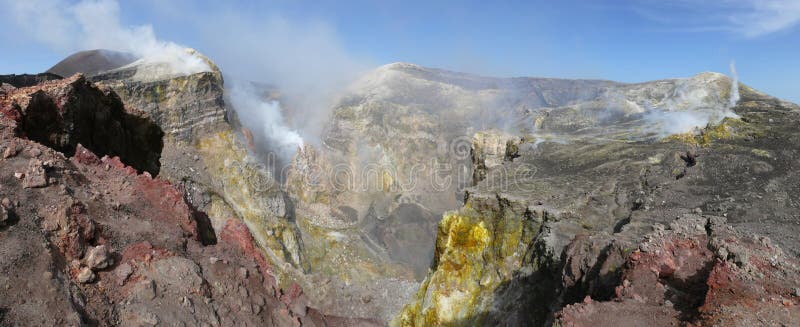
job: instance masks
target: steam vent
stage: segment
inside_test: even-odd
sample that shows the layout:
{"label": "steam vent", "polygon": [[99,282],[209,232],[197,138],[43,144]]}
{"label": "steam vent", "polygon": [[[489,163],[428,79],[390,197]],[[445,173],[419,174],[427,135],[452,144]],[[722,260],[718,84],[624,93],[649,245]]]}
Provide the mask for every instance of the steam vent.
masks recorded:
{"label": "steam vent", "polygon": [[[393,327],[476,326],[618,327],[623,326],[800,326],[800,115],[797,62],[781,54],[799,52],[800,8],[791,1],[727,1],[720,4],[634,1],[626,4],[479,4],[472,3],[378,4],[238,3],[152,3],[147,6],[113,0],[51,0],[34,4],[2,1],[0,68],[0,86],[0,326],[389,326]],[[587,76],[596,78],[488,77],[519,75]],[[425,65],[394,61],[408,58]]]}

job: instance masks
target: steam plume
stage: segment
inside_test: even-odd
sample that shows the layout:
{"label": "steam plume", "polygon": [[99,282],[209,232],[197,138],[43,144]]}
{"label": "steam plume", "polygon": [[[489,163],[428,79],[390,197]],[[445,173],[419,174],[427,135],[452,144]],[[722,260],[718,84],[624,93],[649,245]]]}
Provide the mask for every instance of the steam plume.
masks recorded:
{"label": "steam plume", "polygon": [[[357,58],[346,50],[333,28],[321,22],[297,22],[281,16],[253,17],[234,11],[220,10],[220,13],[197,12],[198,21],[216,21],[214,25],[200,24],[194,27],[204,36],[201,42],[203,49],[226,73],[241,79],[275,85],[281,94],[281,105],[287,110],[288,122],[293,129],[298,130],[309,143],[319,143],[320,134],[328,122],[337,95],[371,65],[366,65],[368,60]],[[235,35],[237,39],[231,40],[230,35]],[[237,111],[249,109],[237,107]]]}
{"label": "steam plume", "polygon": [[735,65],[735,61],[732,60],[730,63],[731,78],[732,78],[731,82],[731,86],[729,104],[729,108],[734,107],[740,99],[738,83],[738,76]]}
{"label": "steam plume", "polygon": [[[243,124],[252,131],[261,150],[274,152],[287,162],[297,145],[303,144],[302,138],[318,144],[320,134],[328,120],[336,95],[352,80],[368,67],[345,50],[333,29],[322,22],[297,22],[278,15],[255,17],[237,10],[225,3],[209,5],[215,9],[199,8],[188,2],[153,2],[152,9],[172,21],[180,22],[180,27],[200,36],[195,45],[218,65],[227,76],[229,101],[242,119]],[[121,23],[119,3],[115,0],[83,0],[75,3],[64,0],[34,0],[26,1],[0,0],[4,8],[10,8],[2,17],[15,22],[31,37],[64,54],[89,49],[108,49],[131,53],[142,58],[138,63],[166,63],[174,75],[183,75],[210,70],[207,63],[199,57],[186,52],[184,46],[158,39],[151,25],[127,26]],[[248,83],[235,81],[251,81],[274,85],[281,91],[280,102],[264,99],[263,91]]]}
{"label": "steam plume", "polygon": [[209,65],[201,58],[186,51],[184,47],[172,42],[157,39],[151,25],[134,26],[123,26],[120,20],[120,8],[118,2],[111,0],[88,0],[72,3],[62,0],[36,0],[24,1],[0,0],[10,21],[16,21],[20,27],[33,37],[59,51],[69,53],[89,49],[110,49],[130,53],[140,58],[140,62],[155,63],[164,63],[172,75],[184,75],[210,70]]}
{"label": "steam plume", "polygon": [[228,100],[236,110],[242,124],[254,134],[256,145],[260,148],[268,148],[277,154],[279,158],[285,160],[291,157],[297,149],[303,147],[303,139],[296,131],[292,130],[285,125],[280,106],[277,101],[265,99],[259,93],[252,83],[233,80],[228,83]]}

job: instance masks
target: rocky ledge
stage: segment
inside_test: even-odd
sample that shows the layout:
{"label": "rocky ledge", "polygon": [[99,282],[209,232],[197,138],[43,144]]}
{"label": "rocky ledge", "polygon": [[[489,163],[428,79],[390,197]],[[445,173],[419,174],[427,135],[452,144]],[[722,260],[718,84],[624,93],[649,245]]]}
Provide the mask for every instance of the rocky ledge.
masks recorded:
{"label": "rocky ledge", "polygon": [[800,181],[798,162],[800,135],[794,126],[800,121],[800,107],[740,85],[741,98],[732,110],[737,115],[699,129],[653,141],[595,139],[564,142],[541,141],[538,135],[515,135],[494,130],[478,132],[472,140],[473,185],[467,188],[464,207],[445,214],[438,228],[433,266],[414,298],[392,322],[396,326],[456,325],[666,326],[677,325],[791,325],[800,319],[796,305],[800,302],[797,275],[800,198],[795,190]]}
{"label": "rocky ledge", "polygon": [[144,132],[161,130],[144,113],[123,105],[113,91],[96,86],[80,75],[0,94],[0,245],[0,325],[107,325],[140,326],[178,323],[202,326],[232,325],[236,324],[277,326],[300,325],[351,325],[371,322],[327,316],[307,306],[308,300],[299,286],[278,287],[275,269],[243,222],[233,215],[217,219],[215,229],[207,215],[192,204],[184,187],[128,164],[139,158],[159,158],[160,147],[136,138]]}
{"label": "rocky ledge", "polygon": [[17,89],[0,97],[0,112],[13,128],[16,135],[36,141],[69,155],[73,154],[78,143],[95,152],[119,157],[140,171],[147,171],[154,175],[159,173],[163,133],[159,127],[150,120],[147,114],[127,106],[110,89],[97,87],[79,73],[67,79],[51,81],[36,85]]}

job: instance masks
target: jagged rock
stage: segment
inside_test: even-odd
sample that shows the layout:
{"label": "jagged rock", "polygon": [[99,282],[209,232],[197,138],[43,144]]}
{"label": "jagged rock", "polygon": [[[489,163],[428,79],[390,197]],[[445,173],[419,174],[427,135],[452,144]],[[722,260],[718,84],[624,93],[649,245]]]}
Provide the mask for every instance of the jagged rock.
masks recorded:
{"label": "jagged rock", "polygon": [[162,131],[148,119],[147,115],[123,104],[117,95],[106,89],[100,89],[79,74],[66,79],[53,81],[15,90],[11,96],[0,99],[0,109],[16,122],[15,130],[17,134],[51,147],[69,156],[73,154],[77,145],[81,144],[95,152],[119,157],[125,162],[141,171],[157,174],[159,170],[159,159],[162,148]]}
{"label": "jagged rock", "polygon": [[[79,325],[88,320],[105,323],[136,324],[156,321],[161,324],[214,325],[268,325],[273,321],[272,308],[286,307],[276,296],[279,292],[273,267],[246,226],[237,219],[230,219],[218,230],[220,237],[216,243],[204,244],[200,241],[198,221],[181,189],[167,181],[139,172],[116,157],[99,157],[83,146],[76,146],[75,155],[70,159],[52,148],[19,137],[13,127],[17,121],[3,118],[0,122],[0,144],[19,144],[26,151],[21,155],[8,158],[0,165],[2,208],[14,208],[13,227],[0,229],[0,251],[3,255],[0,265],[0,289],[4,290],[0,302],[3,311],[2,324],[21,325]],[[14,172],[23,171],[35,160],[37,168],[46,168],[47,176],[67,192],[47,192],[26,188],[10,177]],[[318,325],[335,318],[316,312],[312,317]],[[208,257],[224,258],[228,265],[210,265]],[[242,277],[239,267],[254,267],[248,277]],[[40,152],[37,159],[29,159],[32,147]],[[113,271],[103,271],[112,267],[112,257],[120,261]],[[112,255],[103,250],[112,248],[120,250]],[[192,305],[184,306],[184,296]],[[153,282],[141,285],[140,280]],[[222,308],[237,309],[224,312]]]}
{"label": "jagged rock", "polygon": [[100,245],[89,249],[86,256],[85,263],[90,269],[95,270],[101,270],[107,268],[113,264],[113,258],[111,255],[111,253],[105,245]]}
{"label": "jagged rock", "polygon": [[473,170],[473,179],[472,183],[476,184],[485,178],[488,170],[498,166],[507,161],[511,161],[514,157],[518,156],[519,151],[518,147],[521,142],[519,138],[500,131],[480,131],[473,136],[472,141],[471,155]]}
{"label": "jagged rock", "polygon": [[297,284],[293,284],[288,290],[286,294],[281,295],[280,300],[286,304],[290,312],[297,316],[301,317],[306,316],[308,308],[308,300],[306,296],[303,292],[301,288]]}
{"label": "jagged rock", "polygon": [[37,159],[32,159],[29,163],[23,179],[22,184],[24,188],[38,188],[47,186],[48,182],[46,172],[42,162]]}
{"label": "jagged rock", "polygon": [[4,207],[6,206],[0,206],[0,227],[4,227],[9,223],[10,217],[8,210]]}
{"label": "jagged rock", "polygon": [[[633,278],[655,269],[665,277],[693,277],[686,272],[714,260],[722,261],[707,298],[739,311],[733,298],[711,294],[726,291],[724,276],[765,279],[781,287],[773,297],[788,297],[796,285],[770,274],[773,270],[791,273],[796,227],[786,223],[796,216],[798,176],[795,156],[797,108],[742,87],[742,100],[735,110],[741,119],[728,118],[697,131],[663,139],[650,134],[645,105],[679,110],[715,110],[729,99],[730,80],[718,74],[640,84],[542,79],[493,79],[429,69],[407,64],[391,64],[368,75],[338,104],[319,150],[309,147],[297,155],[288,176],[288,197],[274,172],[265,168],[246,148],[247,134],[226,122],[221,74],[216,68],[188,76],[162,75],[158,64],[138,62],[90,78],[116,90],[128,105],[139,105],[166,132],[159,174],[138,174],[135,163],[86,142],[86,149],[73,140],[86,130],[37,131],[23,119],[60,120],[48,106],[37,106],[70,91],[62,82],[0,94],[3,141],[19,141],[27,151],[3,161],[2,176],[25,170],[30,156],[41,159],[46,182],[65,186],[56,192],[25,189],[12,180],[2,190],[23,201],[16,227],[3,230],[0,247],[10,260],[0,262],[6,285],[49,285],[53,288],[9,292],[0,302],[9,322],[54,325],[12,303],[22,293],[53,300],[52,313],[39,309],[44,318],[77,316],[65,324],[116,319],[124,324],[253,325],[383,324],[411,297],[397,321],[410,324],[543,324],[575,313],[564,307],[579,302],[578,308],[613,307],[612,299],[664,318],[653,323],[691,321],[678,314],[697,295],[672,279],[652,283],[652,276]],[[78,276],[81,258],[88,258],[97,243],[119,249],[118,282],[71,285],[52,275]],[[733,227],[748,232],[778,232],[777,242],[788,254],[772,250],[772,243],[759,238],[746,246],[725,242],[725,237],[711,237],[708,249],[687,247],[726,225],[701,217],[672,221],[695,208],[697,214],[729,215]],[[342,164],[349,168],[370,168],[377,183],[366,192],[354,191],[319,173]],[[415,165],[428,162],[451,168],[443,177],[461,177],[445,187],[402,188],[409,177],[433,182],[434,173],[413,176]],[[493,128],[526,129],[502,141],[502,137],[472,142],[475,129]],[[417,295],[411,294],[433,258],[435,263]],[[56,152],[23,139],[35,140],[74,157],[68,161]],[[60,266],[69,265],[51,275],[26,273]],[[688,294],[669,298],[658,284]],[[337,320],[329,312],[374,320]],[[769,315],[775,304],[794,304],[783,298],[763,307]],[[463,206],[446,214],[438,227],[440,213]],[[635,255],[650,264],[634,263]],[[113,272],[97,272],[101,280]],[[79,91],[74,98],[92,97]],[[673,245],[663,243],[667,232]]]}
{"label": "jagged rock", "polygon": [[79,272],[76,277],[78,281],[79,282],[83,284],[90,283],[94,281],[96,276],[94,272],[88,267],[83,267]]}
{"label": "jagged rock", "polygon": [[5,91],[9,91],[13,88],[19,88],[33,86],[47,81],[63,79],[61,77],[67,75],[59,75],[47,72],[49,73],[33,74],[22,74],[18,75],[14,74],[8,75],[0,75],[0,85],[7,85],[11,87],[4,86],[0,86],[0,90]]}
{"label": "jagged rock", "polygon": [[213,62],[191,49],[187,49],[187,53],[200,59],[208,65],[208,70],[187,75],[173,74],[160,63],[139,60],[119,68],[91,75],[90,79],[98,84],[113,89],[127,105],[136,107],[146,112],[165,133],[163,154],[160,161],[165,165],[159,176],[178,184],[187,186],[187,199],[198,212],[209,212],[206,218],[200,217],[198,225],[207,226],[199,233],[211,243],[216,236],[210,227],[223,228],[229,219],[241,219],[247,222],[259,243],[270,253],[269,258],[276,265],[281,266],[286,263],[296,267],[303,266],[300,239],[295,226],[291,222],[292,208],[269,170],[250,156],[245,144],[232,128],[238,126],[236,121],[227,122],[228,109],[225,105],[222,74]]}
{"label": "jagged rock", "polygon": [[782,265],[758,265],[743,269],[730,260],[713,258],[713,252],[721,246],[735,245],[748,254],[748,262],[769,262],[771,258],[785,256],[778,247],[764,247],[760,237],[748,237],[736,231],[720,217],[705,218],[687,215],[677,220],[673,226],[693,226],[698,220],[711,228],[692,232],[674,229],[652,233],[647,239],[658,250],[646,253],[635,251],[630,255],[612,301],[588,302],[569,305],[556,315],[558,324],[565,326],[621,325],[631,321],[642,322],[655,326],[665,326],[682,324],[703,325],[749,326],[753,324],[779,325],[792,324],[797,318],[796,299],[789,299],[784,296],[799,282],[785,276],[794,276],[797,272],[796,258]]}
{"label": "jagged rock", "polygon": [[124,285],[133,272],[131,265],[127,263],[123,263],[118,266],[115,270],[115,275],[117,279],[117,284],[121,286]]}
{"label": "jagged rock", "polygon": [[[741,100],[733,109],[742,119],[727,118],[696,133],[676,135],[656,142],[630,143],[602,140],[539,143],[535,148],[520,147],[517,158],[487,170],[485,179],[467,190],[465,207],[446,215],[440,224],[434,266],[412,302],[393,320],[392,325],[472,324],[505,325],[548,325],[556,319],[563,325],[622,325],[636,321],[651,325],[690,324],[711,325],[737,325],[732,316],[744,317],[740,325],[759,324],[757,317],[775,316],[767,323],[784,324],[794,317],[792,301],[783,303],[797,283],[780,276],[791,276],[797,251],[788,256],[775,248],[797,249],[797,240],[787,236],[799,230],[777,217],[796,217],[788,203],[800,202],[788,189],[800,181],[792,151],[783,151],[783,164],[775,165],[765,180],[765,171],[748,169],[778,147],[795,148],[800,136],[786,123],[768,123],[770,113],[791,121],[800,121],[800,108],[742,86]],[[772,286],[754,286],[756,292],[737,282],[733,290],[716,285],[730,285],[729,276],[739,280],[762,280]],[[739,236],[765,233],[781,235],[775,247],[754,236],[754,241],[736,240]],[[743,303],[759,302],[762,297],[778,299],[749,309]],[[700,214],[728,215],[728,223]],[[765,199],[780,194],[780,205]],[[685,173],[683,178],[675,179],[675,170]],[[533,177],[524,171],[536,171]]]}
{"label": "jagged rock", "polygon": [[3,158],[6,159],[13,157],[17,155],[18,151],[17,145],[14,143],[9,143],[5,148],[3,152]]}
{"label": "jagged rock", "polygon": [[102,71],[91,75],[90,79],[98,84],[112,88],[126,104],[147,112],[152,119],[169,136],[181,141],[194,141],[211,134],[230,129],[225,117],[226,113],[223,97],[222,75],[218,68],[209,60],[193,50],[187,50],[207,63],[210,67],[209,71],[183,76],[166,74],[167,70],[157,64],[153,65],[138,61],[122,67],[108,71]]}
{"label": "jagged rock", "polygon": [[0,93],[8,93],[17,88],[12,85],[7,83],[0,83]]}

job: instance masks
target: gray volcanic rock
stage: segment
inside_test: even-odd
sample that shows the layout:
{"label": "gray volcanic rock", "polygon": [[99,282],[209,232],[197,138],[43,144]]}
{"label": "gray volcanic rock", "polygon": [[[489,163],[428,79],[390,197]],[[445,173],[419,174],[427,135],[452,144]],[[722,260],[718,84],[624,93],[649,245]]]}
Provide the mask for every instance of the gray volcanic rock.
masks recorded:
{"label": "gray volcanic rock", "polygon": [[[247,132],[235,122],[227,119],[229,108],[225,102],[224,85],[221,72],[211,60],[188,48],[183,54],[201,61],[206,68],[187,74],[174,68],[169,61],[142,59],[113,70],[99,73],[90,78],[96,83],[115,90],[126,104],[143,110],[166,132],[161,160],[162,168],[159,176],[181,186],[189,203],[200,213],[207,216],[208,232],[203,238],[206,244],[221,236],[222,230],[231,219],[244,222],[272,266],[281,268],[274,271],[281,284],[277,286],[278,291],[292,287],[294,280],[304,278],[303,271],[308,266],[301,251],[302,241],[293,222],[293,207],[268,168],[263,165],[247,146]],[[341,310],[340,315],[350,315]],[[320,314],[331,314],[325,311]]]}
{"label": "gray volcanic rock", "polygon": [[[797,261],[797,209],[800,199],[792,190],[798,182],[797,164],[800,136],[793,126],[800,122],[800,107],[768,96],[740,84],[741,97],[732,111],[740,118],[729,117],[700,129],[655,140],[637,140],[568,138],[566,142],[539,141],[520,135],[517,157],[485,170],[485,178],[467,189],[464,207],[446,214],[439,225],[434,265],[415,297],[393,323],[399,325],[459,324],[518,325],[549,325],[557,316],[564,325],[603,324],[618,325],[634,321],[637,310],[653,324],[732,322],[732,316],[749,317],[745,321],[755,321],[762,312],[776,312],[783,306],[793,307],[798,299],[788,297],[796,282],[783,276],[793,275],[794,266],[778,263]],[[759,265],[760,259],[718,250],[720,243],[736,244],[731,238],[711,233],[709,229],[735,229],[737,234],[770,236],[770,249],[782,248],[774,264]],[[763,245],[743,245],[737,253],[755,253],[763,259],[776,255],[761,253]],[[753,274],[769,276],[768,286],[742,286]],[[623,271],[650,253],[659,259],[642,267]],[[764,297],[779,299],[752,310],[744,304]],[[730,264],[737,259],[743,268],[752,263],[759,268],[730,273]],[[652,235],[668,228],[678,235],[677,240]],[[644,275],[654,266],[661,267],[654,280]],[[719,280],[728,279],[732,286],[719,292]],[[728,307],[701,306],[704,299]],[[776,321],[791,321],[791,315],[775,317]],[[713,260],[714,251],[728,264]],[[625,303],[608,302],[597,306],[594,301],[613,300]],[[694,87],[690,92],[708,92]],[[728,223],[717,223],[725,216]]]}
{"label": "gray volcanic rock", "polygon": [[175,75],[164,67],[170,65],[166,63],[152,63],[137,61],[125,66],[109,71],[100,72],[91,76],[91,80],[101,85],[107,86],[115,90],[125,103],[149,113],[151,117],[169,136],[178,140],[188,142],[218,131],[228,129],[225,104],[223,100],[224,92],[221,73],[211,61],[192,50],[186,50],[209,63],[209,71],[189,75]]}
{"label": "gray volcanic rock", "polygon": [[[320,144],[310,142],[293,158],[283,185],[257,156],[250,131],[241,128],[225,103],[222,74],[211,61],[191,50],[187,54],[208,67],[186,73],[162,61],[141,59],[94,73],[87,78],[131,108],[137,108],[164,132],[158,179],[136,174],[116,159],[95,157],[86,149],[69,152],[70,133],[35,133],[53,121],[47,110],[31,117],[48,124],[22,124],[3,131],[4,181],[0,193],[32,201],[17,209],[9,202],[0,231],[27,245],[19,249],[0,238],[0,251],[31,261],[18,269],[11,263],[0,268],[22,274],[58,264],[59,277],[43,276],[35,282],[56,284],[34,298],[70,296],[53,302],[54,313],[43,316],[42,324],[57,324],[56,314],[74,322],[93,317],[116,324],[185,324],[320,325],[352,324],[445,325],[532,325],[608,321],[637,308],[661,318],[652,323],[730,322],[732,315],[697,305],[700,298],[747,315],[737,298],[719,294],[746,291],[746,302],[764,296],[776,299],[758,307],[761,312],[777,312],[776,304],[796,304],[790,293],[800,286],[791,281],[798,244],[797,205],[798,107],[740,85],[741,95],[734,93],[733,81],[721,74],[703,73],[692,77],[631,84],[607,81],[530,78],[489,78],[399,63],[377,68],[349,87],[336,104]],[[0,312],[16,323],[33,315],[12,300],[0,299]],[[41,209],[34,220],[30,210],[40,202],[58,203],[57,194],[89,205]],[[23,108],[25,90],[3,87],[4,108]],[[75,157],[65,164],[54,151],[19,138],[23,135]],[[761,275],[768,277],[755,290],[741,287],[746,279]],[[98,245],[110,249],[105,265],[96,263]],[[28,250],[38,242],[50,242],[49,255]],[[264,98],[281,100],[278,92],[265,87]],[[21,279],[9,274],[0,285],[16,285]],[[2,116],[19,119],[19,109],[8,110]],[[742,282],[720,285],[728,274]],[[755,234],[771,235],[774,241],[764,241]]]}
{"label": "gray volcanic rock", "polygon": [[[434,258],[436,226],[444,212],[461,207],[466,188],[489,177],[487,183],[503,183],[506,179],[487,173],[544,142],[569,143],[639,142],[656,140],[677,131],[686,132],[735,114],[730,111],[731,81],[722,74],[704,73],[692,77],[631,84],[597,80],[574,80],[539,78],[491,78],[427,68],[405,63],[396,63],[381,67],[366,74],[347,89],[334,108],[331,120],[322,137],[322,146],[309,146],[296,156],[287,177],[287,189],[295,203],[296,220],[303,239],[304,250],[312,266],[337,279],[371,282],[389,277],[395,280],[421,280]],[[506,135],[479,134],[489,128]]]}
{"label": "gray volcanic rock", "polygon": [[46,71],[48,73],[54,74],[66,77],[79,73],[89,76],[121,67],[131,63],[138,59],[134,55],[122,52],[102,49],[82,51],[73,54],[64,59]]}
{"label": "gray volcanic rock", "polygon": [[288,263],[294,267],[303,267],[300,242],[291,219],[293,213],[286,209],[285,196],[270,170],[252,156],[245,140],[245,131],[240,130],[235,122],[227,121],[228,108],[224,100],[224,82],[221,73],[214,63],[194,50],[186,49],[179,54],[183,60],[189,60],[192,70],[185,71],[178,68],[171,58],[141,59],[122,67],[90,76],[96,84],[113,89],[126,104],[144,111],[165,131],[161,176],[184,187],[190,202],[201,212],[207,212],[215,230],[222,227],[227,219],[235,217],[247,222],[259,243],[270,253],[270,261],[278,267]]}
{"label": "gray volcanic rock", "polygon": [[[63,108],[98,101],[94,92],[71,92],[82,76],[77,75],[69,79],[21,89],[0,96],[0,149],[15,149],[0,164],[0,294],[0,325],[80,326],[85,325],[120,326],[154,324],[177,325],[230,325],[241,324],[257,326],[313,325],[375,325],[371,321],[333,317],[302,305],[302,290],[283,291],[273,273],[274,268],[244,223],[232,214],[219,222],[218,228],[212,229],[205,214],[197,211],[179,186],[126,165],[117,157],[99,157],[79,144],[69,158],[58,149],[20,136],[18,110],[32,94],[71,95],[56,102]],[[36,188],[27,188],[27,182],[14,177],[19,171],[28,174],[35,167],[37,178],[48,182]],[[40,127],[55,123],[59,116],[43,115]],[[128,144],[141,151],[147,144]]]}
{"label": "gray volcanic rock", "polygon": [[[417,203],[437,214],[456,207],[461,199],[459,192],[473,181],[458,178],[439,189],[420,183],[411,190],[398,188],[398,182],[413,178],[418,181],[431,180],[431,160],[450,167],[444,176],[457,176],[463,170],[471,170],[470,151],[472,136],[478,131],[492,128],[554,140],[614,138],[624,141],[650,138],[663,132],[657,125],[671,120],[656,114],[697,113],[710,121],[718,121],[729,114],[730,80],[722,74],[705,73],[690,78],[658,81],[636,84],[624,84],[607,81],[528,78],[490,78],[426,68],[410,64],[398,63],[382,67],[368,74],[353,85],[335,108],[332,121],[323,139],[327,149],[318,155],[335,165],[344,161],[355,166],[376,163],[390,173],[395,191],[376,193]],[[360,219],[365,216],[371,206],[380,217],[388,215],[393,206],[383,207],[372,200],[354,207]],[[415,176],[411,168],[423,165],[427,168]]]}
{"label": "gray volcanic rock", "polygon": [[4,85],[9,85],[16,88],[24,87],[33,86],[46,81],[57,80],[62,78],[62,76],[72,76],[70,75],[58,75],[51,73],[41,73],[39,74],[22,74],[0,75],[0,92],[1,92],[9,87]]}

